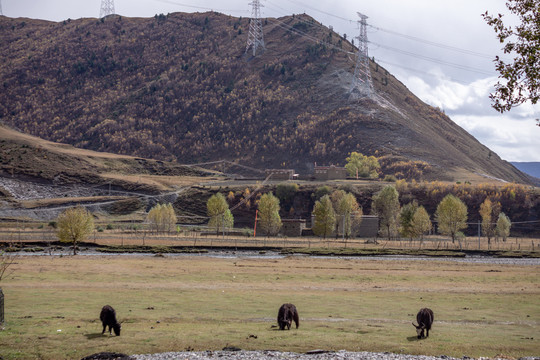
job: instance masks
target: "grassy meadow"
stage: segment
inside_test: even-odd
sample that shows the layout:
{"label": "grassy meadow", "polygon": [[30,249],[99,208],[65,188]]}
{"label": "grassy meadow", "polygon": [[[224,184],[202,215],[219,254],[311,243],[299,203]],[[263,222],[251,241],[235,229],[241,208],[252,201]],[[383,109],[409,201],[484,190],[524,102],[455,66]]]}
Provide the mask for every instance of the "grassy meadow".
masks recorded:
{"label": "grassy meadow", "polygon": [[[219,350],[228,345],[250,350],[268,349],[301,352],[315,349],[389,352],[417,354],[481,357],[501,356],[515,358],[540,355],[540,266],[477,264],[445,261],[337,259],[292,256],[280,259],[214,258],[203,256],[78,256],[61,257],[41,256],[20,256],[12,267],[13,273],[0,282],[5,296],[5,323],[0,335],[0,355],[5,359],[77,359],[101,351],[113,351],[131,354],[191,350]],[[300,313],[300,328],[288,331],[275,330],[278,307],[285,302],[294,302]],[[113,306],[122,325],[121,337],[101,335],[100,310],[105,303]],[[431,307],[436,315],[430,338],[418,340],[412,323],[420,307]]]}

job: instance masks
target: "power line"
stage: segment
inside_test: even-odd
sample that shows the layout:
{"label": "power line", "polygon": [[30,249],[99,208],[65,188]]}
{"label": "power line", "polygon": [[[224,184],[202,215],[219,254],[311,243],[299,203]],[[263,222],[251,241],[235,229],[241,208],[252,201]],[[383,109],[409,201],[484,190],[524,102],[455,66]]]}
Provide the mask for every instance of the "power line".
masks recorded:
{"label": "power line", "polygon": [[337,51],[343,52],[347,54],[355,55],[355,53],[348,51],[347,51],[332,44],[324,41],[295,28],[293,26],[289,25],[282,21],[277,19],[270,19],[270,21],[273,21],[277,23],[276,25],[281,28],[296,34],[302,36],[315,43],[318,43],[334,49]]}
{"label": "power line", "polygon": [[[414,72],[429,76],[433,78],[439,78],[437,75],[421,70],[416,69],[391,62],[383,60],[377,59],[376,60],[377,63],[385,64],[397,67],[404,69],[408,71]],[[456,79],[451,77],[444,77],[448,79],[449,80],[458,83],[465,86],[471,86],[478,89],[484,89],[484,87],[481,87],[472,83],[467,82],[463,80]]]}
{"label": "power line", "polygon": [[491,76],[495,75],[491,72],[488,72],[481,69],[476,68],[447,61],[427,56],[418,54],[408,51],[384,45],[370,41],[370,43],[379,46],[379,47],[405,55],[436,63],[442,65],[453,67],[458,69],[466,71],[473,72],[483,75]]}
{"label": "power line", "polygon": [[[468,55],[480,57],[488,59],[493,59],[493,55],[486,54],[471,50],[461,48],[454,46],[441,43],[425,39],[418,37],[405,34],[395,31],[376,26],[370,24],[369,27],[374,29],[380,31],[388,33],[392,35],[399,36],[411,40],[423,43],[429,45],[457,52]],[[310,9],[334,18],[345,21],[350,23],[354,23],[355,21],[351,19],[347,18],[325,11],[318,9],[314,7],[301,2],[297,0],[287,0],[290,2]]]}
{"label": "power line", "polygon": [[169,0],[153,0],[155,1],[174,5],[203,10],[211,11],[228,12],[247,12],[247,10],[243,9],[243,10],[223,9],[211,8],[187,4]]}
{"label": "power line", "polygon": [[405,38],[433,46],[469,55],[485,58],[490,60],[494,58],[492,55],[481,53],[444,44],[435,42],[428,40],[409,35],[404,34],[394,31],[378,27],[371,25],[367,25],[374,29]]}

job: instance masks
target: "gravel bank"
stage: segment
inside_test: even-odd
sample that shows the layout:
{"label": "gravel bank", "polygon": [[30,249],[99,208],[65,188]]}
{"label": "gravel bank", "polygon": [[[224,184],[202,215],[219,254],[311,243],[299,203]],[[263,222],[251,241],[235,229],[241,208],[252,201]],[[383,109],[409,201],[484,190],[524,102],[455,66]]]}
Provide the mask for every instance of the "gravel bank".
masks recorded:
{"label": "gravel bank", "polygon": [[[276,360],[280,359],[317,360],[345,359],[358,360],[457,360],[457,359],[442,355],[442,356],[407,355],[387,353],[353,352],[344,351],[332,352],[316,351],[318,350],[303,354],[289,352],[269,351],[216,351],[194,352],[174,352],[154,354],[138,355],[132,355],[132,359],[141,360],[196,360],[219,359],[226,360],[230,359],[241,360]],[[540,360],[540,357],[521,358],[520,360]],[[470,359],[466,357],[462,359]]]}
{"label": "gravel bank", "polygon": [[388,353],[352,352],[343,351],[333,352],[314,351],[306,354],[288,352],[270,351],[208,351],[204,352],[175,352],[154,354],[138,355],[131,355],[135,360],[181,360],[179,359],[194,360],[219,359],[226,360],[230,359],[241,360],[264,360],[295,359],[302,360],[306,359],[315,360],[345,359],[358,360],[434,360],[438,359],[453,360],[453,358],[444,356],[440,357],[403,355]]}

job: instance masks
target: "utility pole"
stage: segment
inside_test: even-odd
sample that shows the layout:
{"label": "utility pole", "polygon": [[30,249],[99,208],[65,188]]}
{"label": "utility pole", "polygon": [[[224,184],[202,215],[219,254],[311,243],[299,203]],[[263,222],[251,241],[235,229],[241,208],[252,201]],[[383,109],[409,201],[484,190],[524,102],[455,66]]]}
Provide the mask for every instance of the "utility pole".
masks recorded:
{"label": "utility pole", "polygon": [[253,0],[248,4],[252,5],[252,15],[250,20],[250,24],[246,48],[246,54],[251,46],[253,50],[253,55],[254,57],[259,46],[263,49],[265,49],[262,25],[260,13],[260,6],[261,8],[260,0]]}
{"label": "utility pole", "polygon": [[101,1],[100,18],[101,18],[105,17],[109,15],[113,15],[115,12],[114,4],[114,0],[103,0]]}
{"label": "utility pole", "polygon": [[371,97],[374,91],[370,72],[368,50],[367,25],[367,16],[358,12],[360,19],[358,22],[360,33],[357,39],[359,40],[356,65],[353,77],[351,92],[356,89],[362,94]]}

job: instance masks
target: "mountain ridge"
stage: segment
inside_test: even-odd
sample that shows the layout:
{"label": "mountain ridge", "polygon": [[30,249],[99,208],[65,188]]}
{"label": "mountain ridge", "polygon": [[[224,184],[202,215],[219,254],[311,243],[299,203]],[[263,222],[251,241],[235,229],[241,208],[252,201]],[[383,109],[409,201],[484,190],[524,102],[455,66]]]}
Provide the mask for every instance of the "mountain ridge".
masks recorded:
{"label": "mountain ridge", "polygon": [[[102,19],[67,20],[59,23],[26,19],[0,18],[0,58],[6,65],[0,71],[4,91],[0,95],[0,121],[42,138],[94,150],[189,163],[224,159],[262,168],[287,167],[310,173],[314,163],[343,164],[346,156],[353,151],[405,161],[427,162],[434,170],[434,177],[446,180],[463,179],[461,174],[484,174],[507,181],[530,182],[526,176],[480,143],[439,110],[425,104],[381,66],[371,59],[370,66],[376,98],[351,100],[349,91],[355,64],[351,54],[357,50],[351,43],[305,14],[263,20],[266,50],[255,57],[245,53],[245,42],[250,20],[209,12],[207,13],[157,15],[153,18],[128,18],[113,16]],[[302,33],[319,40],[314,43]]]}

